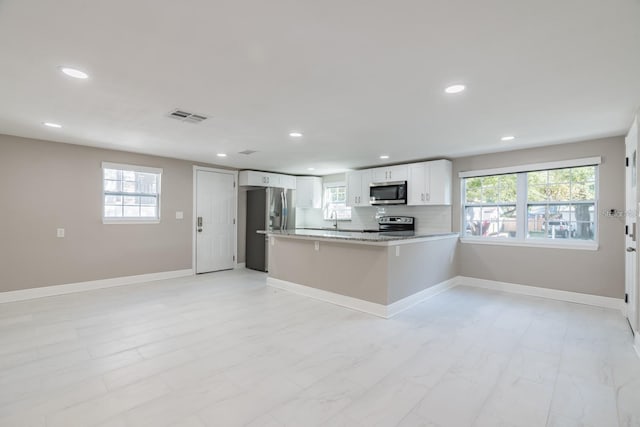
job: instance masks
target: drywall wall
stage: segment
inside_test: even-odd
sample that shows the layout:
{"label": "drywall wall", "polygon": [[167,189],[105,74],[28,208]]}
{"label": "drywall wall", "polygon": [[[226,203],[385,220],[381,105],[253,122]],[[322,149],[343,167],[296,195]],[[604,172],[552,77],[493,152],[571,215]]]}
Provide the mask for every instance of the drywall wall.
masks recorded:
{"label": "drywall wall", "polygon": [[[0,292],[134,275],[192,268],[192,252],[193,162],[30,139],[0,135],[0,198],[2,205],[0,212]],[[102,223],[102,170],[100,164],[105,161],[163,168],[161,204],[161,222],[157,224],[115,225]],[[56,238],[56,228],[65,228],[65,238]],[[176,210],[184,212],[184,220],[175,219]]]}
{"label": "drywall wall", "polygon": [[617,298],[624,298],[624,218],[604,217],[601,212],[606,209],[617,209],[624,210],[625,204],[624,160],[625,156],[624,138],[616,137],[577,143],[557,145],[453,159],[454,181],[452,223],[453,231],[460,231],[461,224],[459,172],[543,162],[598,156],[602,156],[602,163],[599,169],[599,184],[598,223],[599,247],[597,251],[504,246],[461,243],[459,249],[459,274],[465,276]]}

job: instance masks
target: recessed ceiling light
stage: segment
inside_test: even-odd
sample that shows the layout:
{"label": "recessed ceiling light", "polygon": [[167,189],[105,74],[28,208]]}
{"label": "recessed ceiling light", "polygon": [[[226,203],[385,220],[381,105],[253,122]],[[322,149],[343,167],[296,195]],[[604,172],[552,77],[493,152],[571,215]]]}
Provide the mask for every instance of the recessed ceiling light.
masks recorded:
{"label": "recessed ceiling light", "polygon": [[66,67],[60,67],[61,72],[71,77],[79,79],[86,79],[90,76],[88,74],[80,70],[74,68]]}
{"label": "recessed ceiling light", "polygon": [[50,122],[43,122],[43,126],[44,125],[48,127],[55,128],[60,128],[63,126],[61,125],[56,123]]}
{"label": "recessed ceiling light", "polygon": [[389,159],[389,155],[382,155],[378,157],[381,159]]}
{"label": "recessed ceiling light", "polygon": [[316,169],[312,167],[308,167],[310,168],[307,168],[307,170],[312,171]]}
{"label": "recessed ceiling light", "polygon": [[448,86],[445,90],[446,93],[450,94],[454,94],[459,93],[465,90],[466,89],[465,85],[460,84],[456,84],[454,85]]}
{"label": "recessed ceiling light", "polygon": [[227,157],[227,154],[223,153],[218,153],[217,156],[220,157]]}
{"label": "recessed ceiling light", "polygon": [[303,136],[303,134],[301,132],[293,131],[289,133],[289,136],[295,138],[299,138]]}
{"label": "recessed ceiling light", "polygon": [[515,139],[515,136],[514,136],[508,135],[510,136],[504,136],[500,139],[503,141],[510,141]]}

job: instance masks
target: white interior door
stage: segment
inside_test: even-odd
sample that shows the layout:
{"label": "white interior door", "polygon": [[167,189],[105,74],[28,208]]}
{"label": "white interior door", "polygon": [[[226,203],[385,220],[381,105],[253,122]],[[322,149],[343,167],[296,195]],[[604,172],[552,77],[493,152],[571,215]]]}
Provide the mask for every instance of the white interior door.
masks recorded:
{"label": "white interior door", "polygon": [[236,199],[235,176],[230,173],[221,173],[202,170],[196,170],[196,274],[235,268],[235,209]]}
{"label": "white interior door", "polygon": [[625,237],[625,288],[627,304],[627,315],[631,325],[634,329],[638,330],[637,305],[638,281],[637,268],[638,257],[637,252],[638,228],[637,223],[637,176],[638,156],[637,152],[638,146],[638,131],[637,122],[635,122],[626,138],[626,153],[628,164],[626,168],[626,219],[627,233]]}

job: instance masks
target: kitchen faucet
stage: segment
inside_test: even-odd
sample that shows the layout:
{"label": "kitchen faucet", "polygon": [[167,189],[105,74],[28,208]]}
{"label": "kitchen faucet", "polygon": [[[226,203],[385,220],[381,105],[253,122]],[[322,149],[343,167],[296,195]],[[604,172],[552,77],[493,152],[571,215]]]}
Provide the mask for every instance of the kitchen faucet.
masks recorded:
{"label": "kitchen faucet", "polygon": [[334,220],[333,228],[338,229],[338,223],[337,212],[334,210],[333,210],[330,215],[330,218]]}

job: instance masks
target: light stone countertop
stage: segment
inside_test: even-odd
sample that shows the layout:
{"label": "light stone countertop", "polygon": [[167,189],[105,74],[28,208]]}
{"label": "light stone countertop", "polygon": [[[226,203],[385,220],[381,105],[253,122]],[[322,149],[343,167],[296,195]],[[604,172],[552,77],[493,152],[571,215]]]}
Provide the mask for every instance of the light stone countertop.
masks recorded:
{"label": "light stone countertop", "polygon": [[367,232],[343,230],[309,229],[292,229],[294,230],[270,231],[258,231],[258,233],[265,234],[276,237],[292,238],[344,242],[385,246],[410,243],[416,243],[429,240],[437,240],[447,238],[455,238],[459,237],[459,233],[455,232],[435,233],[423,233],[417,232],[413,233],[401,232]]}

